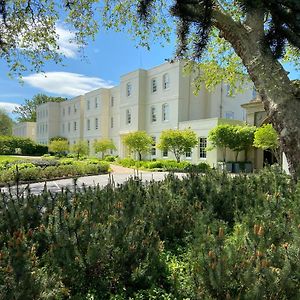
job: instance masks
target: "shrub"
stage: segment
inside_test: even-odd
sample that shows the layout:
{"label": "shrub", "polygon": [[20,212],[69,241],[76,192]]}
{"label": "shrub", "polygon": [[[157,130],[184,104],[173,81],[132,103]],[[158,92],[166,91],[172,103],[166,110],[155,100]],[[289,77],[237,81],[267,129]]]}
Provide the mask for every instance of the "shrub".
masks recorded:
{"label": "shrub", "polygon": [[27,138],[18,137],[6,136],[0,136],[0,153],[8,155],[9,154],[15,154],[15,150],[16,148],[20,148],[23,155],[42,155],[48,152],[48,147],[44,145],[40,145]]}

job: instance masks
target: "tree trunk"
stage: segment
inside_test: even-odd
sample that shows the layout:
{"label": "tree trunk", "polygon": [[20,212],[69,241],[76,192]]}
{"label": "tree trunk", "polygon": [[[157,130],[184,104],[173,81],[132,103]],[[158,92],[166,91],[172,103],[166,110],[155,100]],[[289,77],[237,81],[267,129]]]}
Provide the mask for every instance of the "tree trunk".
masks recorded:
{"label": "tree trunk", "polygon": [[263,44],[262,40],[264,36],[263,23],[263,16],[258,12],[249,16],[247,27],[239,23],[235,22],[229,17],[221,13],[217,12],[215,16],[216,21],[215,26],[221,30],[222,37],[229,41],[237,54],[242,60],[255,86],[261,97],[266,112],[270,119],[273,126],[279,135],[281,145],[282,149],[286,156],[290,172],[295,179],[299,176],[300,168],[300,101],[298,91],[289,78],[287,73],[277,59],[275,59],[269,47]]}

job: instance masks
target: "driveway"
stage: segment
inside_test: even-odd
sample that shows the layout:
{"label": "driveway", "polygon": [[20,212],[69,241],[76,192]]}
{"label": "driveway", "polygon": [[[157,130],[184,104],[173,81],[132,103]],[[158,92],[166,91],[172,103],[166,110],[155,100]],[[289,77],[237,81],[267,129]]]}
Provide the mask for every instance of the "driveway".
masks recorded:
{"label": "driveway", "polygon": [[[153,180],[158,181],[162,181],[169,172],[157,172],[141,171],[129,168],[125,168],[120,166],[111,165],[112,172],[109,174],[99,175],[80,177],[77,180],[77,187],[81,188],[84,186],[96,186],[98,185],[102,187],[106,186],[110,182],[114,183],[116,186],[125,182],[128,178],[132,177],[137,176],[144,182]],[[74,179],[70,178],[68,179],[63,179],[44,182],[36,183],[29,184],[30,191],[34,194],[40,194],[46,186],[48,190],[54,193],[60,192],[62,188],[74,189]],[[24,184],[19,187],[21,191],[25,190],[28,185]],[[6,192],[8,188],[2,188],[0,192]],[[12,187],[12,193],[16,192],[16,188]],[[184,176],[184,174],[175,174],[180,177]]]}

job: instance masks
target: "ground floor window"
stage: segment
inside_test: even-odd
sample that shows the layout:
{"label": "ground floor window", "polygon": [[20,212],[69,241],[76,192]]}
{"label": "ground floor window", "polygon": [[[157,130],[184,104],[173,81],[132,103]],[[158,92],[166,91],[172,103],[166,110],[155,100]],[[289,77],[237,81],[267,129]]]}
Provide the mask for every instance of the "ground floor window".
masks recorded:
{"label": "ground floor window", "polygon": [[154,136],[152,136],[152,142],[151,155],[154,156],[156,155],[156,137]]}
{"label": "ground floor window", "polygon": [[207,142],[207,138],[205,137],[200,137],[199,140],[199,158],[206,158],[206,152]]}
{"label": "ground floor window", "polygon": [[164,157],[168,157],[168,151],[167,150],[163,150],[162,155]]}

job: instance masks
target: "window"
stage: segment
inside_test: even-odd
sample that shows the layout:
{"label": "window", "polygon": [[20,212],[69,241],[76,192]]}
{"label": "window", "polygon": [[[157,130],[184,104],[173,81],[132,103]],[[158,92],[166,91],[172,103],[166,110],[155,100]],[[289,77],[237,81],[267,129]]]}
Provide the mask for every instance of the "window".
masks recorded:
{"label": "window", "polygon": [[151,122],[156,122],[157,120],[156,109],[153,105],[151,108]]}
{"label": "window", "polygon": [[168,89],[170,86],[169,73],[168,75],[167,73],[163,75],[163,89]]}
{"label": "window", "polygon": [[48,126],[49,125],[45,124],[45,132],[47,132],[48,128]]}
{"label": "window", "polygon": [[168,157],[168,151],[167,150],[163,150],[162,155],[164,157]]}
{"label": "window", "polygon": [[225,118],[228,119],[234,119],[234,112],[230,111],[226,111],[228,112],[225,112]]}
{"label": "window", "polygon": [[74,104],[74,113],[78,112],[77,111],[77,106],[78,105]]}
{"label": "window", "polygon": [[154,156],[156,155],[156,137],[154,136],[152,136],[152,142],[151,155]]}
{"label": "window", "polygon": [[71,111],[71,107],[69,105],[68,109],[68,113],[70,116]]}
{"label": "window", "polygon": [[90,108],[90,102],[91,101],[87,100],[87,110],[91,109]]}
{"label": "window", "polygon": [[62,132],[66,131],[65,130],[65,124],[63,122],[62,127]]}
{"label": "window", "polygon": [[207,142],[207,138],[205,137],[200,137],[199,140],[199,157],[202,158],[206,158],[206,152]]}
{"label": "window", "polygon": [[191,149],[190,149],[185,153],[185,157],[188,159],[192,158],[191,157]]}
{"label": "window", "polygon": [[88,139],[87,142],[88,148],[90,148],[90,141]]}
{"label": "window", "polygon": [[131,124],[131,112],[128,108],[126,111],[126,124]]}
{"label": "window", "polygon": [[63,108],[63,116],[65,116],[65,108]]}
{"label": "window", "polygon": [[226,87],[226,96],[228,96],[232,97],[235,92],[235,89],[234,88],[229,85],[231,84],[227,84]]}
{"label": "window", "polygon": [[111,127],[112,129],[114,125],[114,121],[112,116],[111,118]]}
{"label": "window", "polygon": [[98,108],[99,106],[99,101],[98,97],[95,97],[95,108]]}
{"label": "window", "polygon": [[167,104],[163,104],[162,107],[162,120],[164,121],[168,121],[169,119],[169,105]]}
{"label": "window", "polygon": [[155,78],[151,80],[151,89],[152,93],[155,93],[157,90],[157,82],[156,78]]}
{"label": "window", "polygon": [[97,130],[99,127],[99,119],[97,118],[95,118],[95,129]]}
{"label": "window", "polygon": [[48,109],[46,109],[46,117],[48,117]]}
{"label": "window", "polygon": [[68,124],[68,132],[70,132],[70,121]]}
{"label": "window", "polygon": [[132,87],[131,83],[127,83],[126,88],[126,94],[128,97],[132,95]]}
{"label": "window", "polygon": [[77,129],[77,123],[78,122],[74,121],[74,131],[78,130]]}
{"label": "window", "polygon": [[87,119],[87,130],[90,130],[90,119]]}
{"label": "window", "polygon": [[111,100],[111,107],[115,106],[114,105],[114,97],[112,95]]}

